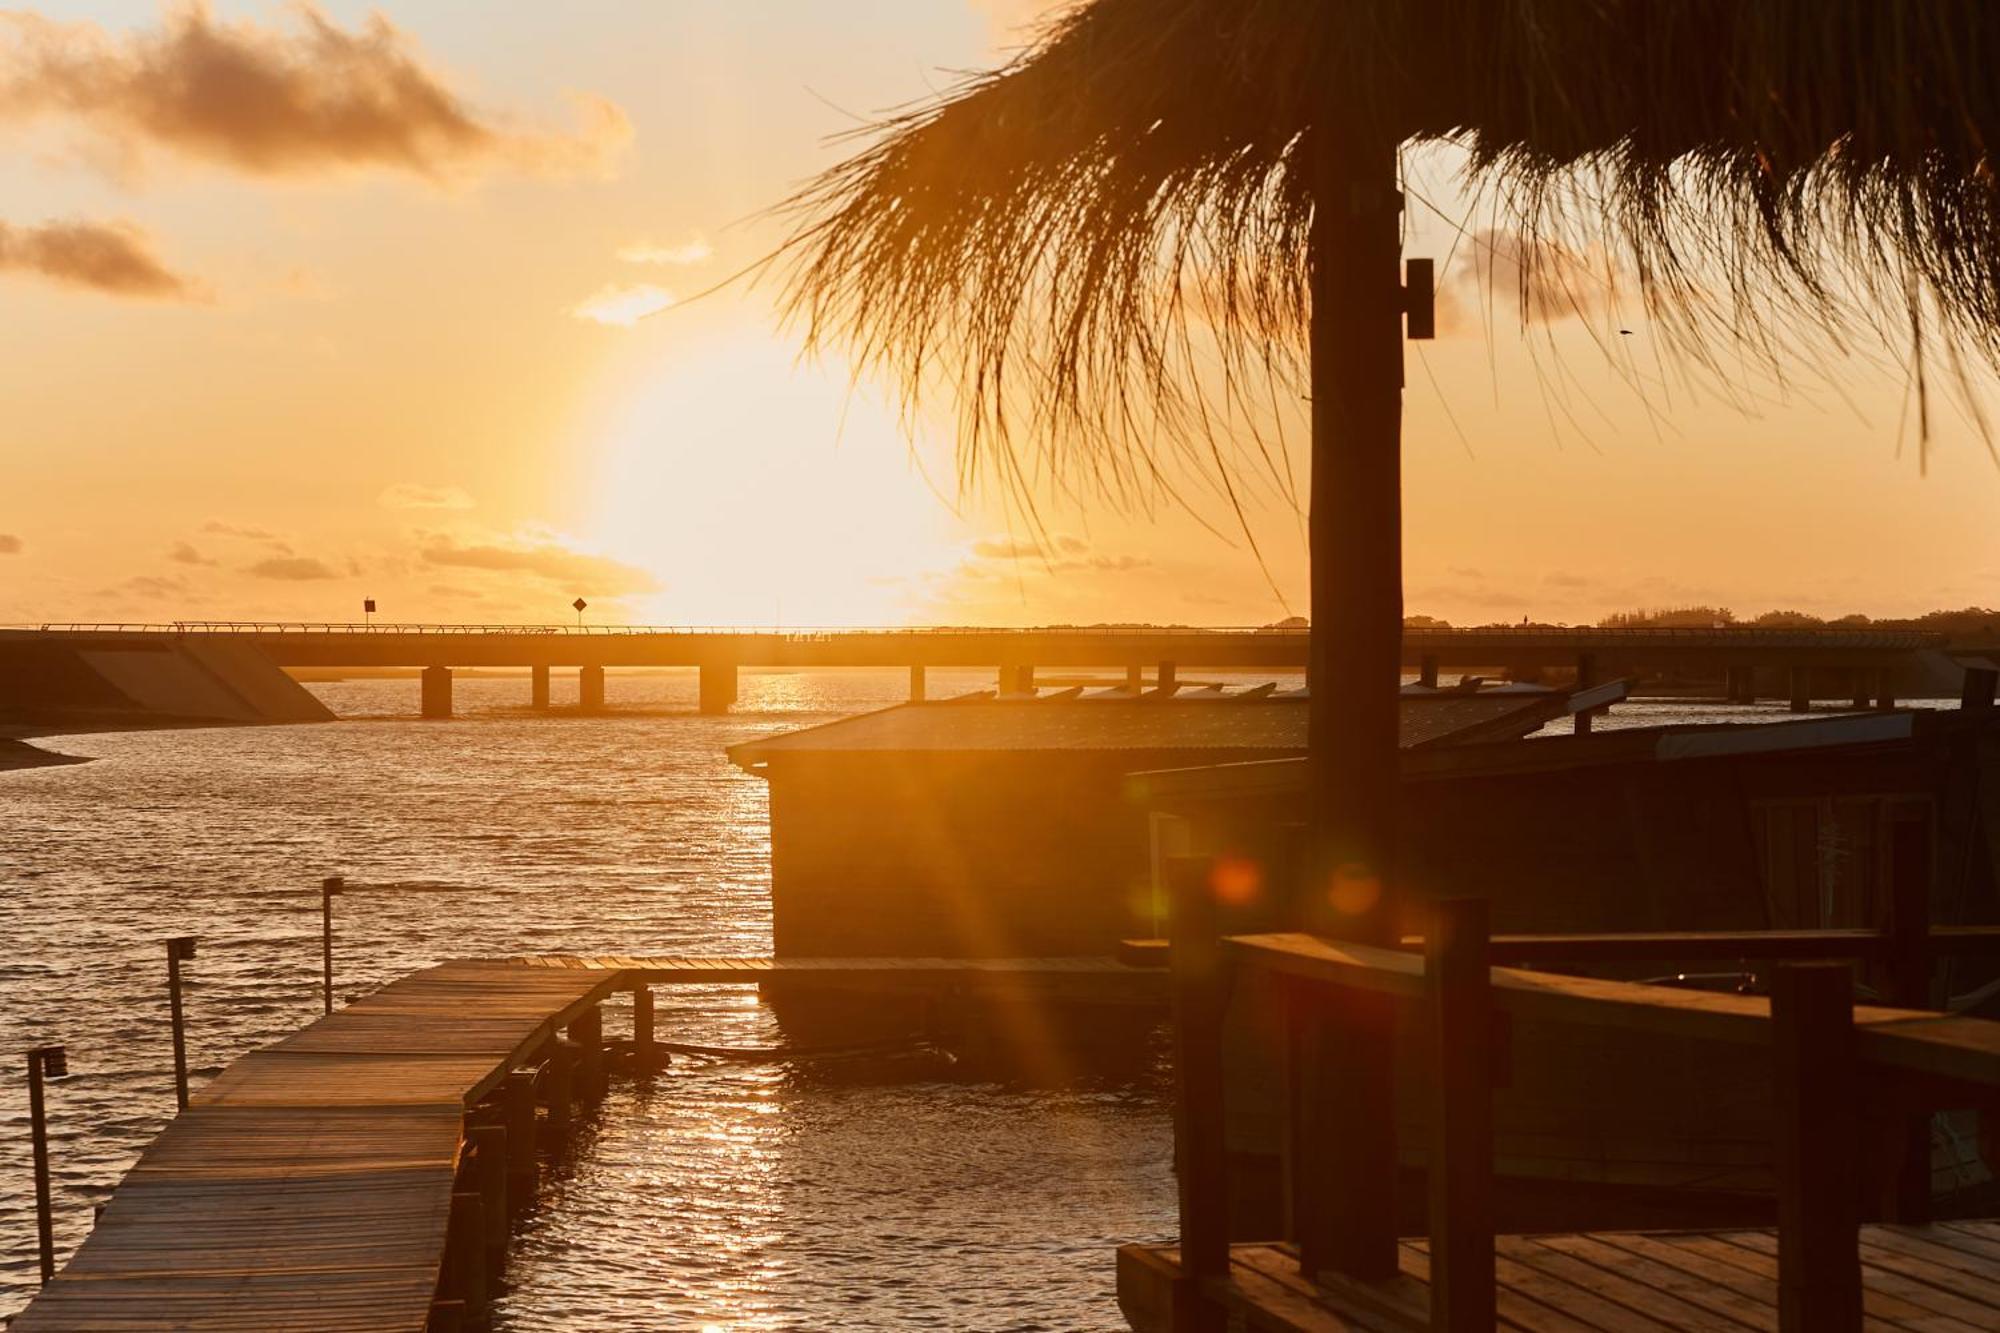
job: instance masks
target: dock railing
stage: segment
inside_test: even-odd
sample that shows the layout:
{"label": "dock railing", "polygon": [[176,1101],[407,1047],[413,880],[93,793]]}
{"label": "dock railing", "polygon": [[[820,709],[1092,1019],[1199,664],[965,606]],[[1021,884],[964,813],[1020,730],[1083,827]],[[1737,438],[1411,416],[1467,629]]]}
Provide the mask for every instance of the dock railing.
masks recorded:
{"label": "dock railing", "polygon": [[[1358,1286],[1393,1278],[1398,1270],[1395,1103],[1390,1089],[1341,1083],[1336,1073],[1342,1051],[1387,1039],[1396,1004],[1416,1005],[1425,1025],[1423,1081],[1430,1106],[1428,1177],[1431,1328],[1469,1331],[1495,1328],[1494,1091],[1514,1026],[1553,1023],[1615,1028],[1637,1040],[1663,1038],[1768,1047],[1774,1074],[1780,1328],[1815,1332],[1862,1327],[1859,1161],[1864,1151],[1861,1091],[1910,1123],[1937,1109],[2000,1108],[2000,1023],[1931,1011],[1854,1005],[1851,959],[1991,950],[1997,933],[1981,929],[1928,931],[1917,948],[1884,932],[1759,932],[1724,935],[1490,937],[1483,899],[1437,903],[1420,953],[1283,933],[1220,937],[1206,860],[1186,857],[1167,866],[1174,897],[1171,948],[1178,1081],[1176,1120],[1184,1328],[1221,1328],[1243,1295],[1232,1287],[1225,1135],[1224,1015],[1233,982],[1252,973],[1285,980],[1296,999],[1286,1073],[1286,1194],[1301,1273],[1308,1281]],[[1495,958],[1540,962],[1698,956],[1778,959],[1769,999],[1494,966]],[[1899,1190],[1906,1213],[1928,1206],[1927,1179],[1921,1201]]]}

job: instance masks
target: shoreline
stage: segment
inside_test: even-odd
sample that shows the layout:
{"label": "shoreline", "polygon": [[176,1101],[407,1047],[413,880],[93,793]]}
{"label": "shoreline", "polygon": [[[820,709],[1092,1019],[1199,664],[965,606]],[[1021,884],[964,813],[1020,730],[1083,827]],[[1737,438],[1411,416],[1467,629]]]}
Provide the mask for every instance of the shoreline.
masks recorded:
{"label": "shoreline", "polygon": [[92,762],[89,757],[70,755],[44,749],[19,738],[0,735],[0,772],[21,771],[49,767],[67,766]]}

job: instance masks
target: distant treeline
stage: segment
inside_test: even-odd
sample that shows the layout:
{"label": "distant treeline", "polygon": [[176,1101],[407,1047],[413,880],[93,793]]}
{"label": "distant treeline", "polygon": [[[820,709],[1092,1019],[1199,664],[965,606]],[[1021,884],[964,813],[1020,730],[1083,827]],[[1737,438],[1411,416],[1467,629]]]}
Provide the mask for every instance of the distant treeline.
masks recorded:
{"label": "distant treeline", "polygon": [[[1874,618],[1859,613],[1830,618],[1792,610],[1772,610],[1744,619],[1728,608],[1712,606],[1683,606],[1612,613],[1597,623],[1600,628],[1704,628],[1743,627],[1777,629],[1812,628],[1907,630],[1944,634],[1954,643],[2000,644],[2000,610],[1981,607],[1932,611],[1913,618]],[[1438,618],[1419,615],[1405,618],[1407,628],[1535,628],[1536,621],[1482,626],[1455,626]]]}

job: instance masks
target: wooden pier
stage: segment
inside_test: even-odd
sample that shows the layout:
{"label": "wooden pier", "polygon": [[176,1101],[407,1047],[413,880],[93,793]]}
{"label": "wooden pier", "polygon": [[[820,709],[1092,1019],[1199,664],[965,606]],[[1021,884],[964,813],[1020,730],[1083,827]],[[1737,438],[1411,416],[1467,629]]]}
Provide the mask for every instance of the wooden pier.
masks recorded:
{"label": "wooden pier", "polygon": [[[1286,934],[1218,938],[1205,862],[1173,863],[1179,1241],[1125,1246],[1117,1254],[1120,1306],[1137,1333],[1218,1333],[1222,1328],[1322,1333],[1350,1330],[1557,1330],[1778,1329],[1808,1333],[1901,1328],[1963,1331],[2000,1327],[2000,1221],[1930,1221],[1927,1120],[1936,1109],[2000,1110],[2000,1022],[1853,1003],[1851,964],[1816,960],[1778,964],[1769,1000],[1498,967],[1482,901],[1438,903],[1421,954]],[[1507,1081],[1522,1033],[1548,1024],[1614,1030],[1622,1041],[1696,1043],[1768,1049],[1773,1073],[1777,1227],[1498,1235],[1493,1091]],[[1232,988],[1256,975],[1281,985],[1290,999],[1285,1112],[1287,1235],[1251,1244],[1230,1233],[1223,1011]],[[1341,1077],[1343,1052],[1378,1038],[1401,1006],[1423,1026],[1425,1235],[1398,1234],[1396,1112],[1385,1088]],[[1586,937],[1509,940],[1506,952],[1545,960],[1653,950],[1657,940]],[[1738,956],[1802,958],[1814,943],[1792,933],[1728,937]],[[1825,954],[1850,957],[1881,942],[1872,938],[1818,940]],[[1982,934],[1919,941],[1930,953],[1991,944]]]}
{"label": "wooden pier", "polygon": [[14,1333],[106,1333],[162,1329],[270,1333],[442,1333],[483,1328],[512,1217],[534,1196],[539,1150],[560,1145],[575,1103],[586,1104],[604,1091],[606,1048],[598,1004],[616,991],[634,992],[636,1038],[651,1039],[653,984],[753,983],[794,976],[880,987],[1028,987],[1059,997],[1078,987],[1103,997],[1163,996],[1164,976],[1097,959],[999,960],[846,960],[571,956],[446,963],[411,974],[226,1067],[162,1132],[120,1184],[84,1244],[11,1327]]}

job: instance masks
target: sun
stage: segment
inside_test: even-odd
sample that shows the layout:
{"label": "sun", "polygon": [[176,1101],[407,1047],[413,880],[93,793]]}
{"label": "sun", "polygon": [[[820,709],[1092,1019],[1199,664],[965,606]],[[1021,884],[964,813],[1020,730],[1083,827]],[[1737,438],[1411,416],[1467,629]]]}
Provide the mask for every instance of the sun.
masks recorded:
{"label": "sun", "polygon": [[926,478],[893,411],[865,388],[851,388],[836,368],[800,363],[795,345],[748,328],[668,349],[628,385],[596,447],[595,482],[580,528],[596,550],[651,571],[662,589],[630,608],[659,624],[814,626],[901,624],[919,607],[924,589],[951,568],[959,551],[952,509]]}

